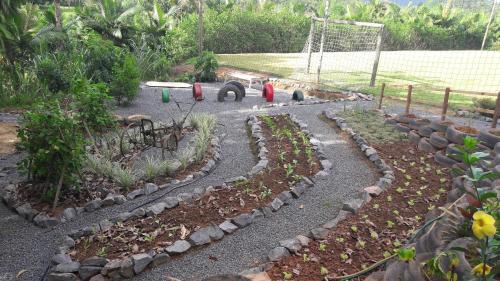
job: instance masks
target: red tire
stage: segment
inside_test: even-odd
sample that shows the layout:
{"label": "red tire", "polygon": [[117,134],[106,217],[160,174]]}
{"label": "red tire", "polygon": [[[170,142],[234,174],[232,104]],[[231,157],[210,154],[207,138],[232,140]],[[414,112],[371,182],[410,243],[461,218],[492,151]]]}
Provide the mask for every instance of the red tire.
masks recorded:
{"label": "red tire", "polygon": [[263,85],[262,97],[267,99],[266,100],[269,102],[271,102],[273,101],[274,91],[272,84],[268,83],[267,83]]}
{"label": "red tire", "polygon": [[201,84],[197,82],[198,83],[194,83],[193,86],[192,90],[193,92],[193,97],[196,101],[200,101],[203,100],[203,96],[202,91]]}
{"label": "red tire", "polygon": [[264,85],[265,93],[265,97],[267,102],[273,102],[274,96],[274,90],[272,84],[268,84],[270,83]]}

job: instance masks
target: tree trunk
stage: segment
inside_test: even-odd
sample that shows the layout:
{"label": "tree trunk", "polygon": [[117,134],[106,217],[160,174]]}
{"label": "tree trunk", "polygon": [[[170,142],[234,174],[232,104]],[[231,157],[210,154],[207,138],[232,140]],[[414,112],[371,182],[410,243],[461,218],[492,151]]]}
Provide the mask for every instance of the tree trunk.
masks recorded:
{"label": "tree trunk", "polygon": [[64,180],[64,178],[66,170],[66,164],[64,164],[62,169],[61,173],[57,187],[55,196],[53,204],[52,211],[54,213],[58,203],[61,190]]}
{"label": "tree trunk", "polygon": [[203,51],[204,31],[203,12],[203,0],[198,0],[198,12],[199,16],[198,35],[198,49],[199,55],[201,55]]}
{"label": "tree trunk", "polygon": [[57,31],[61,31],[62,27],[61,10],[60,6],[61,4],[60,0],[54,0],[55,12],[55,18],[56,24],[55,22],[55,27]]}

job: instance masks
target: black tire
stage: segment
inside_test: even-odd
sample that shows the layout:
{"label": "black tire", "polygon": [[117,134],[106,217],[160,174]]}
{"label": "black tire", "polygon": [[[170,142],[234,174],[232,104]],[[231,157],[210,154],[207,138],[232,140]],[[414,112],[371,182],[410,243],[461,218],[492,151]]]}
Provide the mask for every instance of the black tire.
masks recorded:
{"label": "black tire", "polygon": [[435,153],[436,151],[436,149],[429,143],[429,139],[427,138],[421,138],[421,139],[418,145],[418,149],[427,153]]}
{"label": "black tire", "polygon": [[410,128],[414,130],[418,130],[423,126],[428,125],[430,124],[430,120],[426,119],[412,119],[414,120],[410,120],[409,125]]}
{"label": "black tire", "polygon": [[419,135],[421,135],[423,137],[430,137],[430,136],[434,131],[430,126],[426,125],[423,126],[422,125],[418,131]]}
{"label": "black tire", "polygon": [[446,149],[446,156],[455,160],[460,161],[461,161],[461,159],[459,155],[460,151],[456,146],[456,144],[452,143],[451,144],[450,143]]}
{"label": "black tire", "polygon": [[498,143],[500,143],[500,136],[495,135],[489,132],[481,131],[478,137],[481,142],[488,147],[492,149],[496,147],[494,146]]}
{"label": "black tire", "polygon": [[447,139],[445,138],[443,133],[439,132],[436,132],[432,133],[429,140],[432,146],[433,145],[435,148],[440,149],[445,149],[448,145],[449,143]]}
{"label": "black tire", "polygon": [[437,152],[436,152],[434,157],[435,161],[442,165],[443,166],[448,167],[452,167],[453,165],[459,163],[456,161],[446,156],[440,151],[439,151]]}
{"label": "black tire", "polygon": [[453,123],[449,121],[445,121],[435,120],[431,122],[430,127],[434,130],[440,132],[446,132],[448,128],[449,127],[453,125]]}
{"label": "black tire", "polygon": [[293,91],[292,100],[299,101],[303,101],[304,99],[304,95],[302,91],[300,90],[296,90],[294,92]]}
{"label": "black tire", "polygon": [[242,94],[243,97],[246,97],[246,90],[244,86],[241,82],[233,80],[226,82],[225,85],[231,84],[237,86]]}
{"label": "black tire", "polygon": [[397,124],[396,126],[395,124],[395,129],[400,132],[403,133],[408,133],[412,130],[410,128],[402,124]]}
{"label": "black tire", "polygon": [[468,134],[459,131],[457,130],[452,126],[451,126],[447,128],[446,133],[446,137],[448,140],[449,141],[453,143],[463,145],[464,142],[463,141],[465,137]]}
{"label": "black tire", "polygon": [[238,87],[232,84],[226,84],[228,85],[224,85],[219,91],[217,97],[218,102],[223,102],[225,101],[225,97],[227,97],[229,92],[234,92],[235,94],[235,101],[241,102],[243,98],[243,96]]}
{"label": "black tire", "polygon": [[420,137],[421,138],[419,134],[415,131],[411,131],[408,135],[408,136],[410,143],[416,146],[417,146],[420,141]]}

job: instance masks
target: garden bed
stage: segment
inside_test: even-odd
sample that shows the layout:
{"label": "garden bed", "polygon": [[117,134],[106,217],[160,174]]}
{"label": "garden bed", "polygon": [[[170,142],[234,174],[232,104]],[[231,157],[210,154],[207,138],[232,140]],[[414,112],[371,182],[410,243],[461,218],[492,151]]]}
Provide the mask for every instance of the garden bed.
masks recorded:
{"label": "garden bed", "polygon": [[[251,126],[253,136],[262,135],[257,138],[260,162],[265,160],[266,164],[257,164],[249,174],[249,178],[242,177],[234,179],[229,186],[225,185],[196,190],[193,194],[181,194],[176,197],[170,197],[146,209],[137,209],[130,213],[125,213],[114,219],[115,223],[107,222],[74,232],[67,239],[75,239],[68,253],[71,259],[80,261],[82,265],[95,256],[112,260],[121,259],[119,269],[131,258],[136,263],[139,256],[148,253],[148,264],[154,260],[186,252],[191,247],[204,245],[220,239],[224,236],[248,225],[255,219],[266,216],[280,208],[295,196],[299,196],[312,181],[304,178],[313,176],[319,172],[323,164],[316,154],[318,147],[312,144],[308,135],[287,115],[261,116],[255,119]],[[123,278],[130,277],[125,273],[120,273]],[[135,271],[135,275],[144,269]]]}
{"label": "garden bed", "polygon": [[47,227],[57,224],[60,220],[64,221],[72,219],[84,211],[91,212],[103,207],[122,203],[140,196],[148,195],[168,186],[185,181],[190,181],[207,173],[215,166],[215,162],[219,159],[219,149],[218,138],[213,136],[215,121],[213,117],[202,115],[192,117],[190,126],[183,127],[179,132],[178,141],[174,150],[155,147],[144,140],[137,126],[130,126],[120,129],[112,134],[106,135],[94,141],[95,145],[89,147],[84,168],[76,185],[63,189],[57,207],[53,209],[52,204],[55,187],[38,183],[23,182],[13,187],[9,187],[3,197],[6,202],[21,215],[43,227]]}

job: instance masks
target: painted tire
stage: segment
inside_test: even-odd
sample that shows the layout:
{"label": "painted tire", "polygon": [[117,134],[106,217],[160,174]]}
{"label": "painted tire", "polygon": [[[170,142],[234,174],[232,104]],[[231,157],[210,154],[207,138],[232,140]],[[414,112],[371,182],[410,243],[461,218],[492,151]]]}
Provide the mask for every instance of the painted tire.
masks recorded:
{"label": "painted tire", "polygon": [[271,89],[267,91],[266,96],[266,101],[269,102],[273,102],[274,98],[274,91],[271,84],[267,84],[271,86],[270,88]]}
{"label": "painted tire", "polygon": [[246,97],[246,90],[243,84],[238,81],[232,80],[227,82],[226,81],[225,85],[231,84],[237,86],[242,94],[243,97]]}
{"label": "painted tire", "polygon": [[238,87],[232,84],[228,84],[224,86],[219,90],[217,97],[218,102],[224,102],[226,97],[227,97],[229,92],[234,92],[235,96],[235,101],[241,102],[243,98],[243,97]]}
{"label": "painted tire", "polygon": [[201,84],[197,82],[193,84],[192,93],[193,91],[193,97],[196,101],[200,101],[203,100],[203,97],[201,85]]}
{"label": "painted tire", "polygon": [[262,96],[263,98],[267,98],[267,95],[270,93],[273,97],[274,93],[274,89],[272,85],[273,84],[267,83],[263,86]]}
{"label": "painted tire", "polygon": [[164,88],[162,91],[162,102],[164,103],[168,103],[170,100],[170,90],[168,88]]}
{"label": "painted tire", "polygon": [[300,90],[296,90],[294,92],[293,91],[292,100],[299,101],[303,101],[304,99],[304,95],[302,91]]}

